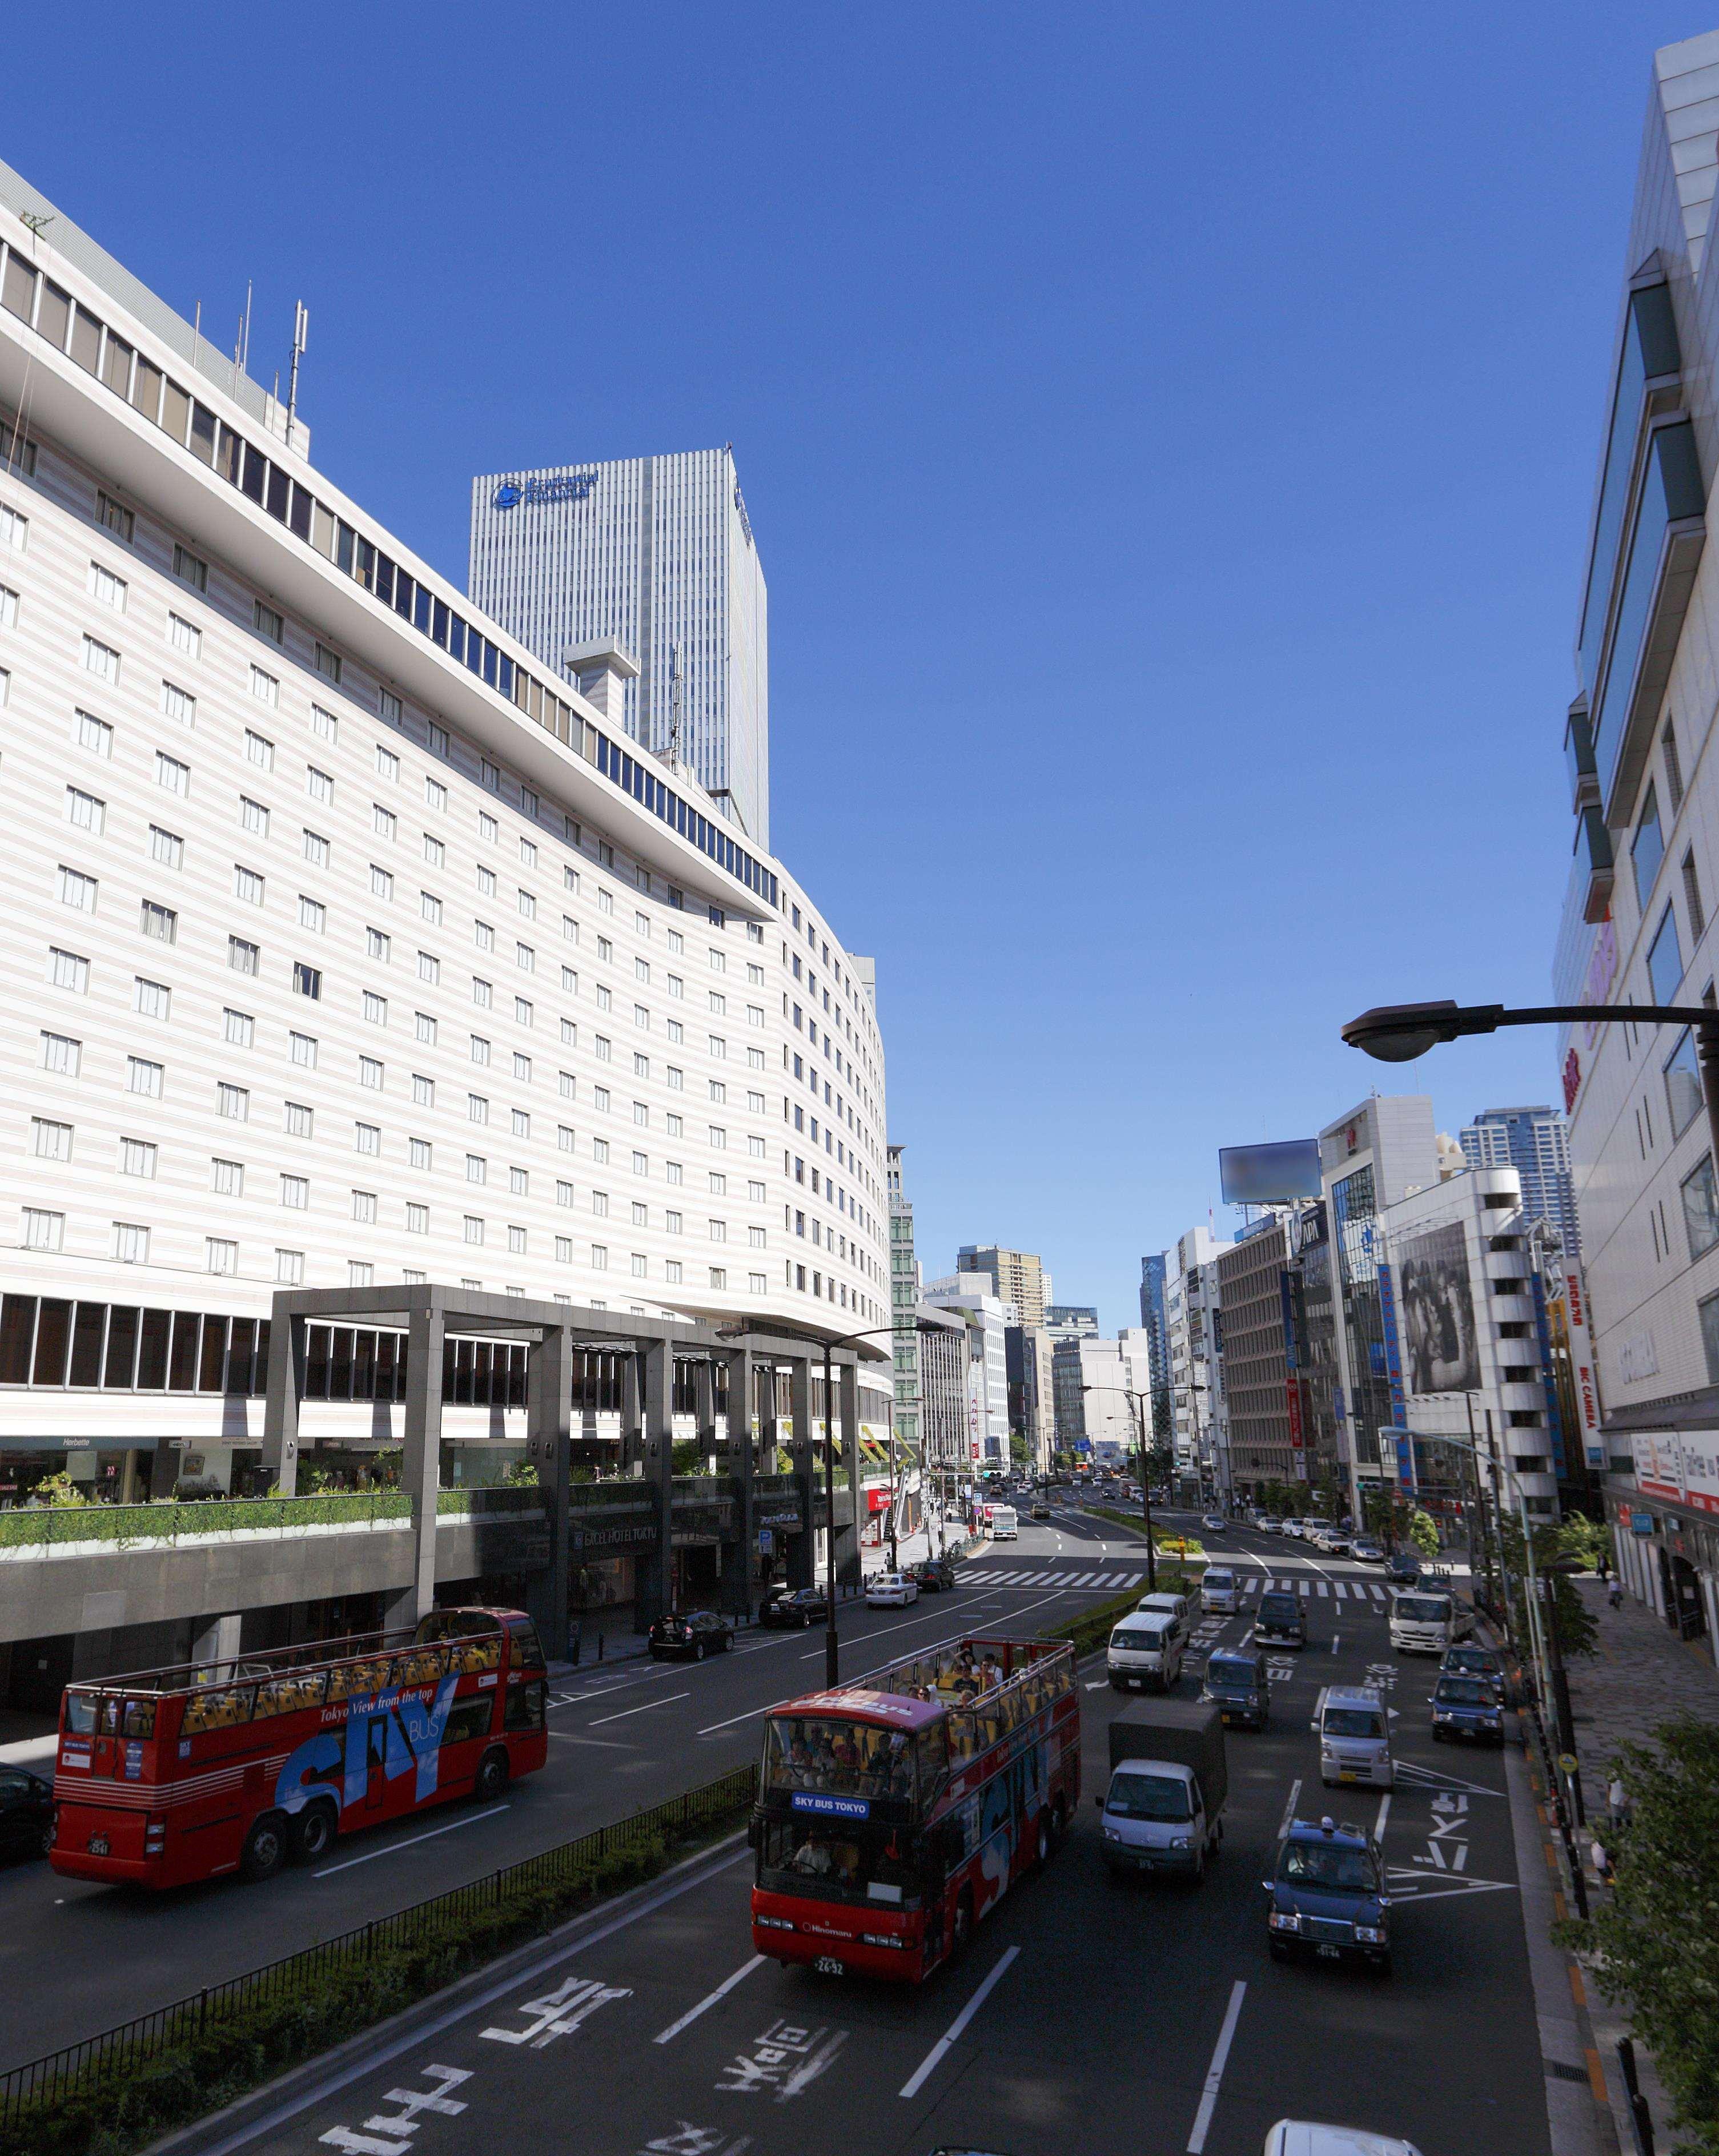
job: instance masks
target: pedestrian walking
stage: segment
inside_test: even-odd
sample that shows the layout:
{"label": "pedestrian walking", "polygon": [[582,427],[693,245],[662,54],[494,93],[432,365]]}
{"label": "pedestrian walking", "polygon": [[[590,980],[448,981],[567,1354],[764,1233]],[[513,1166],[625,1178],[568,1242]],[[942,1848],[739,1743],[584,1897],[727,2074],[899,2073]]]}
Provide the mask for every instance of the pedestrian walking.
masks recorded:
{"label": "pedestrian walking", "polygon": [[1590,1853],[1591,1861],[1595,1876],[1601,1883],[1608,1885],[1612,1882],[1613,1872],[1609,1855],[1597,1834],[1593,1840]]}
{"label": "pedestrian walking", "polygon": [[1622,1584],[1613,1578],[1608,1590],[1608,1599],[1610,1609],[1614,1611],[1621,1609],[1624,1598]]}
{"label": "pedestrian walking", "polygon": [[1628,1793],[1620,1778],[1614,1775],[1609,1782],[1607,1795],[1608,1806],[1613,1821],[1619,1825],[1627,1825],[1630,1815],[1631,1805]]}

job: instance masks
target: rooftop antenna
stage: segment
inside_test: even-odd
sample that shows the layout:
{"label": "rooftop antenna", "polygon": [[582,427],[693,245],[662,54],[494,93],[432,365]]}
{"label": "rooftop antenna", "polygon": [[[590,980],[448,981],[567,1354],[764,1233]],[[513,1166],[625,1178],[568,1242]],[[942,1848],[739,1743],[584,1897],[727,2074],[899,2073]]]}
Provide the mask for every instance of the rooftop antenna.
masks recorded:
{"label": "rooftop antenna", "polygon": [[297,388],[300,360],[307,345],[308,316],[306,309],[302,301],[296,302],[289,381],[286,439],[289,449],[294,446]]}
{"label": "rooftop antenna", "polygon": [[671,708],[668,759],[671,767],[678,767],[682,723],[683,644],[678,642],[672,646],[670,656]]}
{"label": "rooftop antenna", "polygon": [[54,213],[20,211],[18,214],[21,222],[24,223],[35,239],[40,239],[47,226],[55,221]]}

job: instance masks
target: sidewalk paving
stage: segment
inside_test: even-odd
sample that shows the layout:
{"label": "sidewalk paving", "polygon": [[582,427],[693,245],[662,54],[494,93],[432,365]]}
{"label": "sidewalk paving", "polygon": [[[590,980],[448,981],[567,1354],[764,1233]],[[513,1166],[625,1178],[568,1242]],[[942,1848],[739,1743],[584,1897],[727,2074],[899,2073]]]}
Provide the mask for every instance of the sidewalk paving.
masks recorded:
{"label": "sidewalk paving", "polygon": [[[1627,1594],[1619,1609],[1608,1607],[1605,1586],[1595,1578],[1583,1578],[1572,1583],[1598,1622],[1597,1652],[1593,1658],[1572,1657],[1567,1666],[1583,1799],[1590,1822],[1605,1814],[1613,1760],[1624,1743],[1650,1743],[1655,1727],[1680,1712],[1719,1724],[1719,1672],[1703,1643],[1682,1643],[1651,1609]],[[1629,2027],[1627,2010],[1603,1996],[1596,1972],[1589,1970],[1588,2009],[1624,2150],[1635,2148],[1616,2046]],[[1670,2102],[1661,2085],[1650,2054],[1638,2045],[1636,2055],[1640,2086],[1652,2113],[1657,2147],[1670,2148]],[[1591,1903],[1603,1902],[1605,1890],[1591,1868],[1592,1830],[1577,1838]]]}

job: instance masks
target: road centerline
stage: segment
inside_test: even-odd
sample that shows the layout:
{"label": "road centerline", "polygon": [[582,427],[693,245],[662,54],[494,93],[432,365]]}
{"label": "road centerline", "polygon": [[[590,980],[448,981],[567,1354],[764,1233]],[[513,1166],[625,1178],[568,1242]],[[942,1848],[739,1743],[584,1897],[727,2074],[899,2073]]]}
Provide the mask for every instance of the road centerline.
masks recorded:
{"label": "road centerline", "polygon": [[1238,1979],[1233,1984],[1229,2002],[1209,2069],[1187,2146],[1188,2156],[1202,2156],[1247,1988],[1244,1981]]}
{"label": "road centerline", "polygon": [[510,1808],[511,1800],[478,1812],[469,1814],[460,1819],[314,1871],[312,1877],[317,1880],[393,1855],[396,1852],[486,1819]]}
{"label": "road centerline", "polygon": [[764,1965],[766,1957],[754,1955],[687,2012],[654,2038],[656,2045],[666,2045],[725,1996],[756,1970]]}
{"label": "road centerline", "polygon": [[663,1696],[629,1709],[595,1719],[588,1726],[592,1728],[651,1710],[660,1706],[691,1697],[691,1691],[684,1691],[679,1694]]}

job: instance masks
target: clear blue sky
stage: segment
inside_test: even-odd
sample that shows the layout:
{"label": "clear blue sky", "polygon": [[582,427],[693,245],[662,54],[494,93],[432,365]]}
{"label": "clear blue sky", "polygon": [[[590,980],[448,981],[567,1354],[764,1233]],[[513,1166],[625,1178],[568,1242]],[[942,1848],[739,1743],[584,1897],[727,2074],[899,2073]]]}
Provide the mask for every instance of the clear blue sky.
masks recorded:
{"label": "clear blue sky", "polygon": [[1560,746],[1577,583],[1652,49],[1719,20],[1665,5],[1050,7],[738,5],[253,11],[161,23],[135,8],[39,11],[6,71],[1,151],[169,300],[224,336],[255,278],[254,372],[284,360],[296,297],[312,317],[302,401],[320,465],[461,582],[473,471],[733,442],[770,587],[775,836],[854,949],[876,953],[891,1108],[931,1273],[966,1239],[1038,1250],[1065,1301],[1097,1301],[1106,1328],[1135,1320],[1138,1261],[1215,1205],[1219,1144],[1309,1133],[1372,1088],[1428,1087],[1444,1128],[1485,1106],[1557,1097],[1550,1034],[1462,1045],[1396,1075],[1341,1046],[1341,1019],[1387,999],[1542,1000],[1572,838]]}

